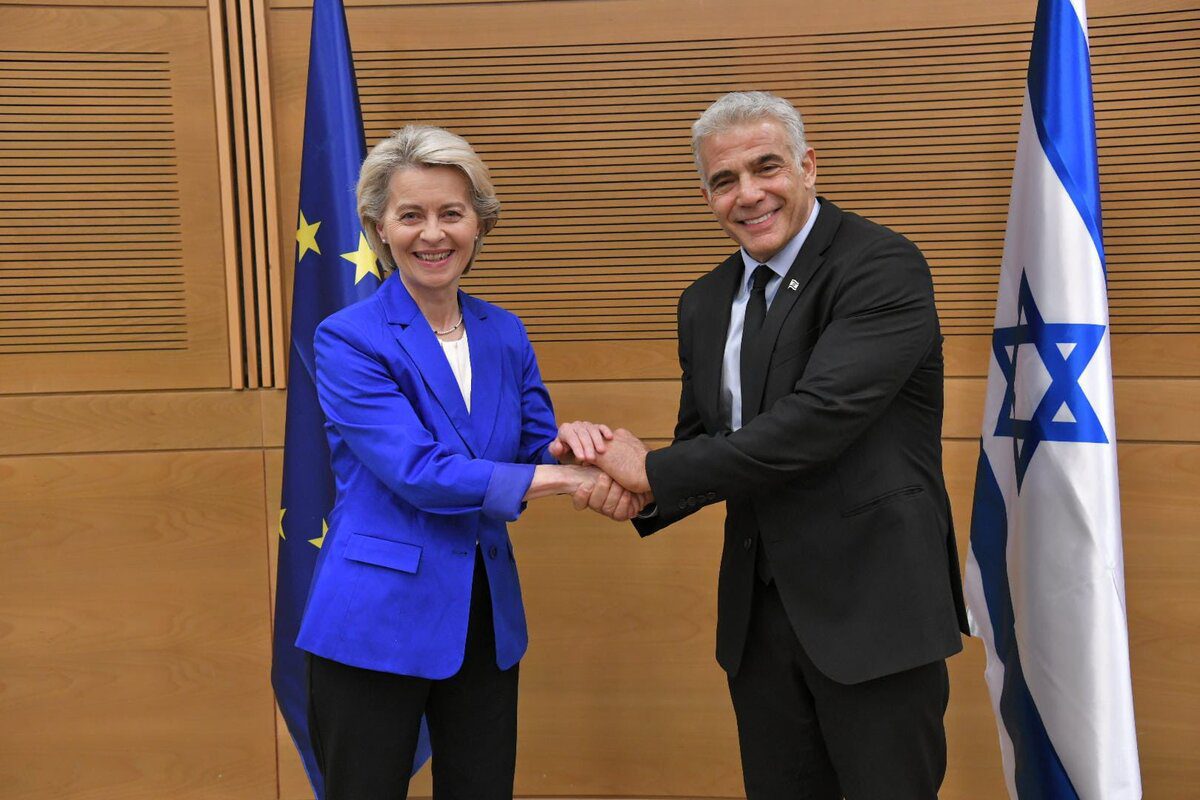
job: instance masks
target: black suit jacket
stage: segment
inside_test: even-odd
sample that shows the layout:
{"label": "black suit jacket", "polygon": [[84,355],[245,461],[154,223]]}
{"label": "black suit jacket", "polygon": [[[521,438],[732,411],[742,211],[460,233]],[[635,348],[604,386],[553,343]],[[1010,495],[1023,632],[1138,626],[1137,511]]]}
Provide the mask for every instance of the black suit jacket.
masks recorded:
{"label": "black suit jacket", "polygon": [[682,388],[674,443],[647,456],[647,473],[658,507],[657,516],[634,522],[644,537],[713,502],[728,501],[718,600],[717,659],[731,675],[739,668],[750,614],[757,547],[765,547],[771,571],[798,637],[816,666],[836,682],[856,683],[935,661],[959,651],[966,623],[952,522],[941,466],[943,362],[930,270],[918,248],[900,235],[822,199],[817,221],[769,308],[743,391],[744,427],[731,433],[719,412],[720,374],[731,303],[744,268],[740,251],[686,289],[679,302],[678,325]]}

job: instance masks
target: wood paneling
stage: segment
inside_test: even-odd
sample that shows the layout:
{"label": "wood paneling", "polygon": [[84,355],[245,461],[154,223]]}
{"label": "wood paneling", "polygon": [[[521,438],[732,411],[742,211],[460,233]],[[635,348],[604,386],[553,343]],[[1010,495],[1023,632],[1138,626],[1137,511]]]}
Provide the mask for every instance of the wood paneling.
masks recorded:
{"label": "wood paneling", "polygon": [[[1196,444],[1120,444],[1118,451],[1121,488],[1126,588],[1135,710],[1145,798],[1189,798],[1200,780],[1200,771],[1191,745],[1200,716],[1200,569],[1200,541],[1196,524],[1200,486],[1200,447]],[[979,640],[969,640],[964,653],[951,660],[952,695],[947,720],[950,763],[943,798],[1005,798],[1000,771],[998,737],[982,678],[983,656]],[[955,520],[960,555],[964,560],[968,551],[971,504],[978,445],[970,441],[944,442],[945,471]]]}
{"label": "wood paneling", "polygon": [[265,684],[269,660],[265,549],[261,533],[263,496],[261,452],[254,451],[0,458],[0,543],[5,555],[0,564],[0,785],[6,798],[256,798],[274,796],[275,776],[272,704]]}
{"label": "wood paneling", "polygon": [[229,386],[229,369],[215,129],[215,110],[205,8],[118,8],[102,10],[71,6],[9,6],[0,33],[5,69],[0,71],[0,383],[0,393]]}
{"label": "wood paneling", "polygon": [[713,658],[717,575],[722,537],[722,511],[705,510],[666,535],[640,540],[628,525],[616,525],[595,515],[576,514],[564,498],[533,504],[512,531],[530,620],[531,649],[522,666],[520,751],[531,769],[520,769],[517,792],[522,795],[568,794],[736,796],[742,790],[735,729],[723,674]]}
{"label": "wood paneling", "polygon": [[1145,798],[1181,798],[1193,796],[1200,783],[1200,764],[1190,743],[1195,739],[1200,713],[1200,568],[1200,527],[1197,523],[1200,492],[1200,447],[1193,445],[1129,445],[1119,448],[1126,581],[1132,672]]}
{"label": "wood paneling", "polygon": [[[549,384],[559,420],[586,419],[600,420],[627,428],[642,438],[669,438],[675,426],[679,389],[677,381],[629,381],[608,383],[580,381]],[[1200,380],[1118,379],[1114,385],[1119,439],[1124,442],[1200,442]],[[985,379],[951,379],[945,383],[946,403],[943,431],[944,438],[977,441],[981,433]]]}
{"label": "wood paneling", "polygon": [[235,448],[261,448],[264,443],[260,397],[252,392],[189,392],[10,396],[0,398],[0,455]]}
{"label": "wood paneling", "polygon": [[[702,36],[697,23],[670,26],[681,37],[635,42],[627,26],[596,25],[547,44],[532,32],[522,44],[483,21],[521,15],[487,7],[455,12],[481,24],[471,35],[430,33],[399,51],[390,39],[378,44],[369,26],[356,33],[356,68],[369,142],[411,120],[445,125],[468,137],[490,163],[506,211],[466,285],[521,314],[536,342],[649,342],[674,338],[674,300],[682,288],[731,250],[701,201],[688,147],[688,124],[713,96],[733,88],[767,88],[787,96],[806,112],[823,193],[908,235],[921,245],[933,266],[943,327],[950,336],[990,331],[1031,24],[1023,13],[1005,21],[932,27],[913,20],[894,31],[827,29],[819,11],[800,34],[761,36],[757,27],[741,33],[733,20],[723,37]],[[1174,212],[1180,202],[1195,201],[1196,166],[1184,158],[1200,141],[1179,126],[1194,111],[1196,11],[1125,15],[1102,9],[1091,18],[1113,332],[1200,332],[1200,281],[1185,263],[1196,258],[1200,229]],[[1184,193],[1172,204],[1153,202],[1162,185],[1158,173]],[[423,27],[425,11],[402,11],[407,24]]]}
{"label": "wood paneling", "polygon": [[212,11],[224,24],[216,31],[225,65],[224,76],[230,104],[227,152],[229,179],[234,190],[229,200],[235,212],[228,228],[237,245],[232,252],[234,281],[240,292],[232,306],[240,310],[240,361],[244,366],[244,381],[251,387],[282,385],[287,344],[282,339],[283,322],[282,293],[278,264],[281,254],[278,238],[274,164],[274,149],[265,11],[263,0],[226,0],[213,4]]}

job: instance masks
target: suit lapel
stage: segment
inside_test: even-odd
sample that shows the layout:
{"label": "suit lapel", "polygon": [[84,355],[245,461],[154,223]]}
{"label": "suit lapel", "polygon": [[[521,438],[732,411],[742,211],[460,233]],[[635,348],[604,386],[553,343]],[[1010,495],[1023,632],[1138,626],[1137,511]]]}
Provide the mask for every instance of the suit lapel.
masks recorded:
{"label": "suit lapel", "polygon": [[691,365],[695,394],[701,415],[710,422],[709,429],[716,430],[728,424],[721,419],[720,406],[721,377],[732,304],[744,267],[739,249],[712,272],[712,285],[701,297],[701,306],[698,310]]}
{"label": "suit lapel", "polygon": [[761,331],[749,353],[743,353],[743,359],[750,358],[742,386],[743,422],[760,412],[770,359],[785,320],[813,277],[824,261],[824,254],[840,224],[842,213],[833,203],[821,199],[819,212],[815,223],[787,274],[783,277],[782,282],[769,308]]}
{"label": "suit lapel", "polygon": [[502,355],[500,345],[500,337],[488,316],[486,306],[476,303],[469,297],[460,293],[460,300],[468,333],[470,359],[472,372],[472,390],[470,418],[471,426],[471,439],[475,445],[473,449],[477,456],[482,455],[486,450],[491,438],[499,404],[502,372]]}
{"label": "suit lapel", "polygon": [[[390,329],[402,348],[408,353],[431,393],[445,412],[461,438],[474,455],[478,455],[473,446],[470,430],[471,423],[461,391],[439,342],[414,301],[398,276],[393,276],[384,282],[377,293],[381,300]],[[472,340],[470,347],[475,348]]]}

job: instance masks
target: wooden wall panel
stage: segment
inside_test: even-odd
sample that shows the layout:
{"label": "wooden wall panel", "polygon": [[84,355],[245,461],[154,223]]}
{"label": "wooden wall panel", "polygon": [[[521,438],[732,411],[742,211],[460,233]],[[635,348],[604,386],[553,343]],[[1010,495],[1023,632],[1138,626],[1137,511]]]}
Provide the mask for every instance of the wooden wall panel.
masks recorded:
{"label": "wooden wall panel", "polygon": [[0,392],[29,392],[229,386],[229,360],[213,85],[205,8],[147,8],[105,9],[23,5],[5,7],[0,42],[6,69],[0,71],[0,333]]}
{"label": "wooden wall panel", "polygon": [[125,394],[37,395],[0,396],[0,455],[19,455],[96,452],[262,447],[264,439],[260,397],[248,392],[149,392]]}
{"label": "wooden wall panel", "polygon": [[666,535],[640,540],[629,525],[617,525],[592,514],[576,514],[564,498],[533,504],[513,532],[530,622],[531,650],[522,665],[519,795],[737,796],[741,786],[735,728],[723,673],[714,658],[717,571],[722,538],[722,510],[705,510]]}
{"label": "wooden wall panel", "polygon": [[255,798],[274,796],[276,771],[271,699],[265,684],[269,661],[265,548],[261,533],[263,498],[262,453],[251,450],[0,458],[0,545],[5,555],[0,564],[0,782],[5,798]]}
{"label": "wooden wall panel", "polygon": [[[413,41],[399,49],[375,9],[356,9],[356,64],[368,140],[412,120],[442,124],[468,136],[489,162],[506,209],[467,285],[522,315],[535,342],[650,342],[673,337],[674,300],[682,288],[731,250],[701,201],[688,146],[688,124],[712,97],[731,88],[767,88],[781,92],[806,112],[823,193],[911,236],[931,258],[944,330],[949,334],[981,334],[990,329],[1031,24],[1025,11],[1007,16],[982,10],[972,23],[944,24],[934,4],[896,29],[880,31],[875,13],[827,19],[818,9],[807,15],[803,32],[762,37],[755,23],[774,5],[761,1],[714,38],[699,19],[669,25],[672,36],[641,42],[628,20],[654,18],[645,8],[597,21],[585,3],[513,39],[511,27],[523,13],[494,5],[456,12],[469,24],[449,37],[431,26],[444,9],[397,11]],[[1135,14],[1101,2],[1092,8],[1093,48],[1114,333],[1200,331],[1200,282],[1186,264],[1195,260],[1199,229],[1173,209],[1192,200],[1197,168],[1186,157],[1198,140],[1180,127],[1194,110],[1197,12],[1167,3],[1153,13]],[[561,35],[546,43],[545,31],[561,25]],[[281,156],[295,145],[283,139]]]}
{"label": "wooden wall panel", "polygon": [[1200,783],[1200,765],[1192,745],[1200,720],[1200,567],[1200,530],[1197,525],[1200,490],[1200,447],[1194,444],[1146,444],[1119,447],[1126,582],[1134,697],[1145,798],[1181,798],[1193,796]]}

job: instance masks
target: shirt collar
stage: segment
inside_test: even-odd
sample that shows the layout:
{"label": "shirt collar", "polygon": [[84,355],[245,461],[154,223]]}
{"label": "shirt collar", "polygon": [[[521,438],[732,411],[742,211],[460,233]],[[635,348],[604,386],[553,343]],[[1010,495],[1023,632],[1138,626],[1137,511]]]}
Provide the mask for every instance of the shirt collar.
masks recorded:
{"label": "shirt collar", "polygon": [[741,252],[744,266],[742,286],[748,285],[754,271],[760,263],[764,263],[780,278],[786,275],[795,261],[807,237],[814,226],[819,210],[819,201],[814,199],[813,207],[806,222],[799,232],[777,253],[766,262],[760,262],[754,259],[742,247]]}

